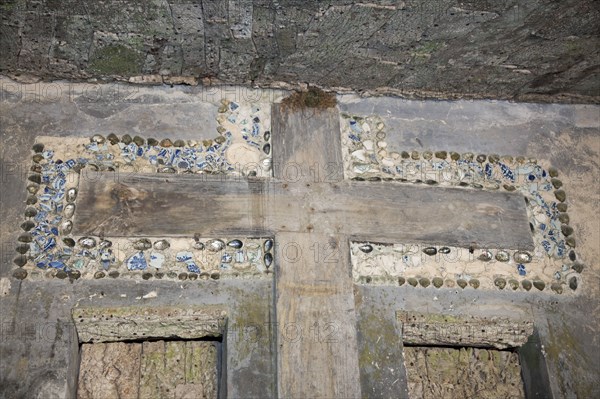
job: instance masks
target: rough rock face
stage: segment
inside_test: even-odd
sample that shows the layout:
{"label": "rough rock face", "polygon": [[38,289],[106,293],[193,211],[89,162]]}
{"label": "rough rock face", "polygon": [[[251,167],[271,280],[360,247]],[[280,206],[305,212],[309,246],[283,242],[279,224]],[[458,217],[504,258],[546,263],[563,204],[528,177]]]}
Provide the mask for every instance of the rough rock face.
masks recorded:
{"label": "rough rock face", "polygon": [[475,97],[546,101],[573,101],[598,102],[600,88],[597,21],[600,17],[600,6],[594,0],[570,0],[559,2],[535,0],[471,0],[460,2],[456,0],[408,1],[375,0],[371,2],[341,1],[196,0],[144,1],[125,0],[96,2],[65,1],[59,2],[11,0],[1,4],[0,72],[26,80],[39,77],[46,79],[123,79],[143,83],[197,83],[198,79],[269,86],[307,82],[327,87],[383,92],[422,97]]}
{"label": "rough rock face", "polygon": [[404,347],[404,353],[408,378],[409,396],[413,398],[431,399],[436,398],[490,398],[525,398],[523,384],[520,375],[520,367],[518,355],[512,352],[482,349],[468,348],[455,349],[451,348]]}

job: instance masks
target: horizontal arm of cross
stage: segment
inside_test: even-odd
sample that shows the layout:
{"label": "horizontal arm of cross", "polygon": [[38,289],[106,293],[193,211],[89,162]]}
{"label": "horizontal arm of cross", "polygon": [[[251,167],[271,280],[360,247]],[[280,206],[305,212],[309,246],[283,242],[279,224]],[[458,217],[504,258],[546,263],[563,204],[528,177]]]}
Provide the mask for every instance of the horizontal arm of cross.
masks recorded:
{"label": "horizontal arm of cross", "polygon": [[189,236],[199,232],[205,236],[250,235],[272,235],[278,232],[312,232],[326,234],[341,234],[356,239],[380,242],[419,242],[442,243],[448,245],[524,249],[531,249],[532,245],[523,198],[518,194],[435,187],[421,187],[395,183],[387,183],[343,181],[338,183],[290,183],[273,180],[190,176],[139,175],[121,176],[110,173],[101,173],[94,179],[83,180],[80,184],[80,194],[74,232],[81,235],[90,234],[110,236],[138,235],[173,236]]}

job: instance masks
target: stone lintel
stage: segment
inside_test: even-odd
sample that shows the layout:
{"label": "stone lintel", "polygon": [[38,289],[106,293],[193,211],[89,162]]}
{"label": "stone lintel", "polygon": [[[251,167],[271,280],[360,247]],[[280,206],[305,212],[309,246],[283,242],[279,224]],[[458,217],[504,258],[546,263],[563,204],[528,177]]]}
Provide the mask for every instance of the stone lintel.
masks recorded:
{"label": "stone lintel", "polygon": [[397,320],[401,325],[404,345],[450,346],[473,347],[490,347],[500,349],[515,348],[524,345],[533,333],[533,321],[520,318],[482,317],[449,315],[429,313],[423,313],[408,311],[397,311]]}
{"label": "stone lintel", "polygon": [[136,307],[108,308],[100,307],[78,308],[73,309],[72,314],[80,342],[109,342],[158,338],[196,339],[206,337],[222,337],[225,326],[227,313],[223,307],[212,305],[206,306],[188,306],[184,308],[170,307]]}

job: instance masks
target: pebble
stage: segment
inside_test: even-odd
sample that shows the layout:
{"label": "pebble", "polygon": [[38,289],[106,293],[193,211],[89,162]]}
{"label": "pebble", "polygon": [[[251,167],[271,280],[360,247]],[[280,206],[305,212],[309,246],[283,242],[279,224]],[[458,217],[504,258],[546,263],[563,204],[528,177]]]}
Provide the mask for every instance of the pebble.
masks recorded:
{"label": "pebble", "polygon": [[511,279],[508,282],[509,286],[514,290],[517,290],[519,287],[519,282],[517,280]]}
{"label": "pebble", "polygon": [[543,281],[539,280],[534,280],[533,282],[533,286],[539,290],[542,291],[545,289],[545,283]]}
{"label": "pebble", "polygon": [[463,289],[467,286],[467,281],[463,279],[459,279],[456,281],[458,286]]}
{"label": "pebble", "polygon": [[104,249],[112,247],[112,243],[110,240],[102,239],[98,245],[98,246],[100,249]]}
{"label": "pebble", "polygon": [[118,278],[120,274],[118,271],[114,270],[112,271],[110,271],[108,275],[112,278]]}
{"label": "pebble", "polygon": [[412,151],[411,154],[411,158],[414,160],[418,160],[420,159],[420,155],[418,151]]}
{"label": "pebble", "polygon": [[179,139],[177,140],[173,143],[174,148],[175,147],[184,147],[186,145],[184,140]]}
{"label": "pebble", "polygon": [[271,135],[270,131],[266,131],[263,136],[264,141],[269,141],[271,137]]}
{"label": "pebble", "polygon": [[405,284],[406,280],[404,277],[398,277],[398,285],[401,286]]}
{"label": "pebble", "polygon": [[148,138],[147,141],[148,145],[151,146],[158,146],[159,144],[158,140],[154,138]]}
{"label": "pebble", "polygon": [[207,241],[206,245],[210,251],[215,252],[221,251],[225,246],[225,244],[222,240],[218,239],[214,239]]}
{"label": "pebble", "polygon": [[577,257],[575,251],[571,250],[570,252],[569,250],[569,255],[568,255],[570,260],[574,262],[575,261]]}
{"label": "pebble", "polygon": [[451,251],[452,250],[448,247],[441,247],[438,252],[442,254],[449,254]]}
{"label": "pebble", "polygon": [[446,159],[447,157],[447,152],[445,151],[439,151],[435,152],[435,157],[441,159]]}
{"label": "pebble", "polygon": [[16,256],[13,260],[13,263],[20,267],[24,266],[27,262],[27,257],[23,255],[18,255],[20,256]]}
{"label": "pebble", "polygon": [[480,260],[486,262],[491,261],[493,258],[493,254],[489,251],[487,250],[478,256],[479,261]]}
{"label": "pebble", "polygon": [[25,233],[21,233],[23,234],[19,235],[18,239],[17,239],[19,242],[28,243],[32,242],[33,239],[32,234],[31,234],[27,232]]}
{"label": "pebble", "polygon": [[576,242],[574,238],[575,237],[569,236],[571,237],[567,237],[565,241],[567,245],[571,247],[571,248],[575,248],[576,246]]}
{"label": "pebble", "polygon": [[19,280],[22,280],[26,278],[28,273],[27,272],[27,271],[21,268],[17,268],[13,273],[13,277]]}
{"label": "pebble", "polygon": [[194,249],[199,250],[204,250],[205,248],[205,244],[198,240],[195,240],[192,246],[193,246]]}
{"label": "pebble", "polygon": [[34,156],[33,154],[32,161],[36,163],[37,163],[41,162],[44,158],[42,154],[35,154]]}
{"label": "pebble", "polygon": [[107,139],[110,143],[111,145],[115,145],[116,144],[120,141],[117,135],[113,133],[111,133],[107,136]]}
{"label": "pebble", "polygon": [[569,280],[569,288],[573,290],[576,290],[578,287],[578,281],[576,277],[574,276],[572,276]]}
{"label": "pebble", "polygon": [[530,263],[532,260],[532,256],[528,252],[522,251],[518,251],[513,254],[513,259],[518,263]]}
{"label": "pebble", "polygon": [[143,146],[145,144],[145,140],[141,136],[135,135],[133,139],[133,142],[139,147]]}
{"label": "pebble", "polygon": [[565,224],[569,224],[570,220],[570,218],[568,214],[566,213],[561,213],[558,215],[558,219],[561,223]]}
{"label": "pebble", "polygon": [[564,224],[562,225],[561,226],[561,231],[565,237],[572,235],[574,231],[572,227],[568,225]]}
{"label": "pebble", "polygon": [[558,294],[562,294],[563,291],[562,284],[558,283],[555,283],[551,284],[551,290]]}
{"label": "pebble", "polygon": [[134,241],[132,245],[134,249],[142,251],[148,249],[152,248],[152,243],[149,239],[145,238]]}
{"label": "pebble", "polygon": [[484,163],[485,162],[487,157],[483,154],[479,154],[478,156],[477,154],[476,161],[480,163]]}
{"label": "pebble", "polygon": [[60,279],[64,279],[68,277],[68,274],[63,270],[58,270],[55,276],[56,277]]}
{"label": "pebble", "polygon": [[432,282],[433,286],[437,288],[441,288],[442,287],[444,282],[442,278],[438,277],[434,277],[432,280]]}
{"label": "pebble", "polygon": [[35,194],[37,193],[39,189],[39,185],[37,184],[31,184],[27,186],[27,191],[31,194]]}
{"label": "pebble", "polygon": [[555,189],[559,189],[563,184],[561,180],[554,178],[552,178],[551,181],[552,184]]}
{"label": "pebble", "polygon": [[432,256],[437,254],[437,249],[434,247],[426,247],[428,248],[424,248],[423,251],[426,255]]}
{"label": "pebble", "polygon": [[553,167],[549,167],[551,168],[548,168],[548,173],[550,177],[554,178],[558,177],[559,174],[557,169]]}
{"label": "pebble", "polygon": [[95,238],[91,237],[83,237],[78,240],[78,244],[82,247],[88,249],[92,248],[96,246],[96,242]]}
{"label": "pebble", "polygon": [[423,159],[427,160],[431,160],[433,157],[433,153],[430,151],[425,151],[422,153]]}
{"label": "pebble", "polygon": [[502,262],[508,262],[510,258],[510,256],[508,252],[503,250],[497,252],[495,257],[497,261]]}
{"label": "pebble", "polygon": [[68,247],[72,248],[76,245],[75,240],[69,237],[65,237],[64,239],[63,237],[63,243]]}
{"label": "pebble", "polygon": [[35,196],[29,196],[26,200],[26,204],[29,205],[35,205],[33,204],[37,203],[37,197]]}
{"label": "pebble", "polygon": [[430,280],[427,278],[421,278],[419,281],[422,287],[427,288],[430,284]]}
{"label": "pebble", "polygon": [[105,277],[105,273],[103,271],[99,271],[94,274],[94,279],[100,279]]}
{"label": "pebble", "polygon": [[158,173],[167,173],[172,174],[176,173],[176,170],[174,168],[170,167],[163,167],[158,169]]}
{"label": "pebble", "polygon": [[24,215],[27,217],[33,217],[37,215],[37,211],[36,209],[32,207],[27,207],[24,213]]}
{"label": "pebble", "polygon": [[148,280],[153,276],[152,273],[146,272],[142,274],[142,279],[144,280]]}
{"label": "pebble", "polygon": [[359,247],[359,248],[362,252],[367,253],[368,253],[372,252],[373,248],[372,245],[368,244],[364,244]]}
{"label": "pebble", "polygon": [[32,146],[32,150],[36,153],[42,153],[44,150],[44,144],[40,143],[36,143]]}
{"label": "pebble", "polygon": [[556,199],[561,202],[565,202],[566,200],[566,194],[564,190],[560,189],[554,192]]}
{"label": "pebble", "polygon": [[451,152],[450,155],[451,160],[456,161],[460,159],[460,154],[456,152]]}
{"label": "pebble", "polygon": [[528,280],[523,280],[521,283],[522,287],[527,291],[529,291],[532,287],[532,285],[530,281]]}
{"label": "pebble", "polygon": [[494,282],[495,286],[496,286],[501,290],[505,288],[506,284],[506,280],[503,278],[496,278]]}
{"label": "pebble", "polygon": [[470,152],[467,152],[462,155],[462,158],[467,161],[472,161],[474,158],[474,154]]}
{"label": "pebble", "polygon": [[172,141],[170,139],[166,138],[166,139],[161,140],[160,145],[162,147],[169,148],[167,147],[172,147],[173,145]]}
{"label": "pebble", "polygon": [[479,288],[480,287],[480,283],[478,279],[470,279],[469,281],[469,285],[475,289]]}
{"label": "pebble", "polygon": [[418,280],[416,278],[412,278],[412,277],[407,279],[408,284],[414,287],[416,287],[418,284]]}
{"label": "pebble", "polygon": [[271,150],[271,145],[268,143],[263,146],[263,152],[268,155],[270,154]]}
{"label": "pebble", "polygon": [[131,136],[128,134],[126,134],[122,136],[121,141],[123,144],[127,145],[131,143],[133,141]]}
{"label": "pebble", "polygon": [[42,180],[41,175],[39,174],[32,174],[28,176],[28,180],[32,182],[37,184],[41,184]]}
{"label": "pebble", "polygon": [[488,158],[490,163],[495,163],[499,162],[500,158],[501,157],[497,154],[490,154]]}
{"label": "pebble", "polygon": [[19,254],[24,254],[29,250],[30,246],[30,245],[26,243],[21,243],[23,244],[18,244],[16,247],[16,252],[21,253]]}
{"label": "pebble", "polygon": [[170,243],[166,240],[157,240],[153,245],[153,247],[157,250],[164,250],[169,248],[170,247]]}
{"label": "pebble", "polygon": [[29,220],[26,220],[26,221],[22,223],[20,227],[25,231],[30,231],[31,229],[35,227],[35,223]]}
{"label": "pebble", "polygon": [[582,263],[578,262],[576,262],[572,265],[572,269],[578,273],[580,273],[581,274],[585,267]]}

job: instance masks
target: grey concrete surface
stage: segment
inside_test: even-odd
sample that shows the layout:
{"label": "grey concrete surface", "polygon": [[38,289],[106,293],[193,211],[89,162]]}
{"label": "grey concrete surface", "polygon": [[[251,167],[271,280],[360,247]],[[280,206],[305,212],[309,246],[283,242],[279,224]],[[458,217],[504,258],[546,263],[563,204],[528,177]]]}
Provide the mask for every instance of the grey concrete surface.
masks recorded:
{"label": "grey concrete surface", "polygon": [[349,0],[285,1],[260,0],[102,1],[64,1],[58,2],[9,0],[1,3],[0,71],[30,81],[34,77],[46,79],[123,79],[143,75],[156,75],[155,79],[196,81],[200,79],[267,86],[307,82],[321,86],[390,93],[426,98],[490,98],[535,101],[598,102],[599,88],[598,22],[600,7],[595,0],[571,0],[559,2],[546,0],[460,1],[456,0],[406,1],[378,0],[363,2]]}

